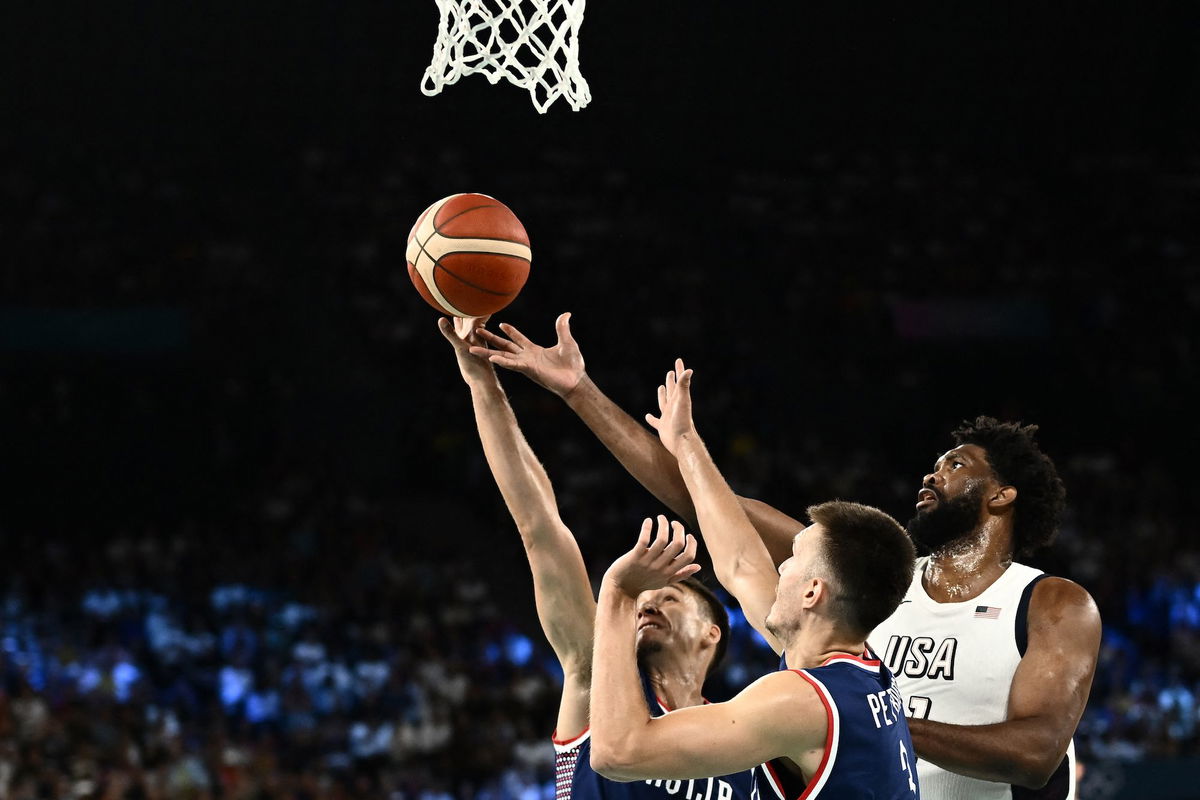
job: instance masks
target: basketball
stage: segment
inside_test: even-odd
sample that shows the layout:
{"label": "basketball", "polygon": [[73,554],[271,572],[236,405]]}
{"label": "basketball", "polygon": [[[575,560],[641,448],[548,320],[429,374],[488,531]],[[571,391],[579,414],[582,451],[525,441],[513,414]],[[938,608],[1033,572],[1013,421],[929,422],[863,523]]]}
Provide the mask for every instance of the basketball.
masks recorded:
{"label": "basketball", "polygon": [[420,295],[431,305],[444,313],[460,317],[478,317],[499,311],[513,301],[527,280],[532,255],[524,226],[508,207],[490,196],[472,193],[450,195],[435,202],[420,215],[407,237],[406,258],[409,276]]}

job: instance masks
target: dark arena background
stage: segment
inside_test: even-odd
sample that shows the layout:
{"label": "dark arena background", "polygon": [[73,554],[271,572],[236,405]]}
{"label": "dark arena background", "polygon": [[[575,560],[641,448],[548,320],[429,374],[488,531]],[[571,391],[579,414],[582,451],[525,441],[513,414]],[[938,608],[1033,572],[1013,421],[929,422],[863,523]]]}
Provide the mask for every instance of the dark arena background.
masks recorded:
{"label": "dark arena background", "polygon": [[[1055,544],[1032,562],[1083,584],[1100,604],[1105,634],[1090,702],[1076,735],[1084,798],[1193,798],[1200,759],[1200,553],[1195,522],[1200,292],[1200,17],[1192,4],[836,7],[832,4],[592,1],[582,28],[581,66],[595,99],[579,113],[559,102],[539,116],[522,90],[471,76],[430,99],[418,91],[438,24],[434,1],[125,0],[115,3],[12,3],[0,32],[0,540],[0,798],[552,798],[552,731],[561,675],[537,624],[523,549],[486,468],[454,357],[404,270],[405,237],[422,208],[452,192],[486,192],[506,202],[526,224],[535,254],[528,287],[502,315],[540,343],[553,341],[553,318],[569,309],[591,376],[636,418],[653,408],[655,387],[677,355],[695,368],[696,422],[735,489],[801,516],[806,505],[836,497],[868,502],[907,520],[920,482],[958,421],[984,413],[1036,423],[1068,486],[1069,511]],[[633,542],[641,517],[661,510],[558,400],[517,374],[501,375],[595,577]],[[773,665],[738,612],[729,661],[708,692],[721,699]]]}

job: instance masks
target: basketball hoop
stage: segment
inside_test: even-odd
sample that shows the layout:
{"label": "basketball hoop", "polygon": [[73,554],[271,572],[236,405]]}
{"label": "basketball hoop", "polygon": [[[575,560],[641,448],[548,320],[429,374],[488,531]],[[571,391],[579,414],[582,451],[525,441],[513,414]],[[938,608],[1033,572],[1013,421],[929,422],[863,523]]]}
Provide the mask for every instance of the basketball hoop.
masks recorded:
{"label": "basketball hoop", "polygon": [[587,83],[580,73],[578,63],[578,38],[586,0],[435,0],[439,10],[439,29],[430,66],[426,69],[420,90],[427,96],[433,96],[465,75],[481,73],[494,85],[502,78],[528,91],[535,107],[542,114],[560,95],[576,111],[587,105],[591,98]]}

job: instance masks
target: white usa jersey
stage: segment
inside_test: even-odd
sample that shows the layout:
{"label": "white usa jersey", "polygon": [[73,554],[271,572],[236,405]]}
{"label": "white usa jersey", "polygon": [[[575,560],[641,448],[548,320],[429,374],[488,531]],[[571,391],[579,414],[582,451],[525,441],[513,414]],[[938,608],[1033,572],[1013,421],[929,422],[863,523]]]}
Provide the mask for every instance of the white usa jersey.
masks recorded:
{"label": "white usa jersey", "polygon": [[[940,603],[931,599],[922,587],[922,577],[928,558],[918,559],[914,578],[902,603],[869,637],[869,644],[893,673],[905,701],[907,716],[960,725],[983,725],[1005,721],[1011,681],[1027,645],[1027,610],[1034,585],[1046,575],[1035,569],[1015,563],[978,596],[964,602]],[[1068,800],[1075,792],[1074,743],[1046,787],[1036,790],[971,778],[947,771],[919,758],[917,768],[922,796],[928,800]]]}

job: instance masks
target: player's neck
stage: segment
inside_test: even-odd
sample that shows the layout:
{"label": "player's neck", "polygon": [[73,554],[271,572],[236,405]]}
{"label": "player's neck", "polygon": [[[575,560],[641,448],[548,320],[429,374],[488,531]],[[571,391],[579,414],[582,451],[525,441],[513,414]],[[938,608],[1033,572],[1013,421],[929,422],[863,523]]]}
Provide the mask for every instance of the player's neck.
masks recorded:
{"label": "player's neck", "polygon": [[823,620],[818,621],[814,618],[808,622],[788,641],[784,643],[786,664],[789,669],[809,669],[819,667],[831,658],[839,656],[848,656],[860,657],[866,649],[865,641],[847,636]]}
{"label": "player's neck", "polygon": [[970,534],[947,545],[931,555],[922,575],[922,586],[929,597],[936,602],[965,602],[977,597],[1003,575],[1012,562],[1011,531],[998,519],[983,524]]}
{"label": "player's neck", "polygon": [[667,663],[645,664],[645,669],[655,696],[670,710],[703,704],[702,690],[705,676],[704,669],[698,665]]}

